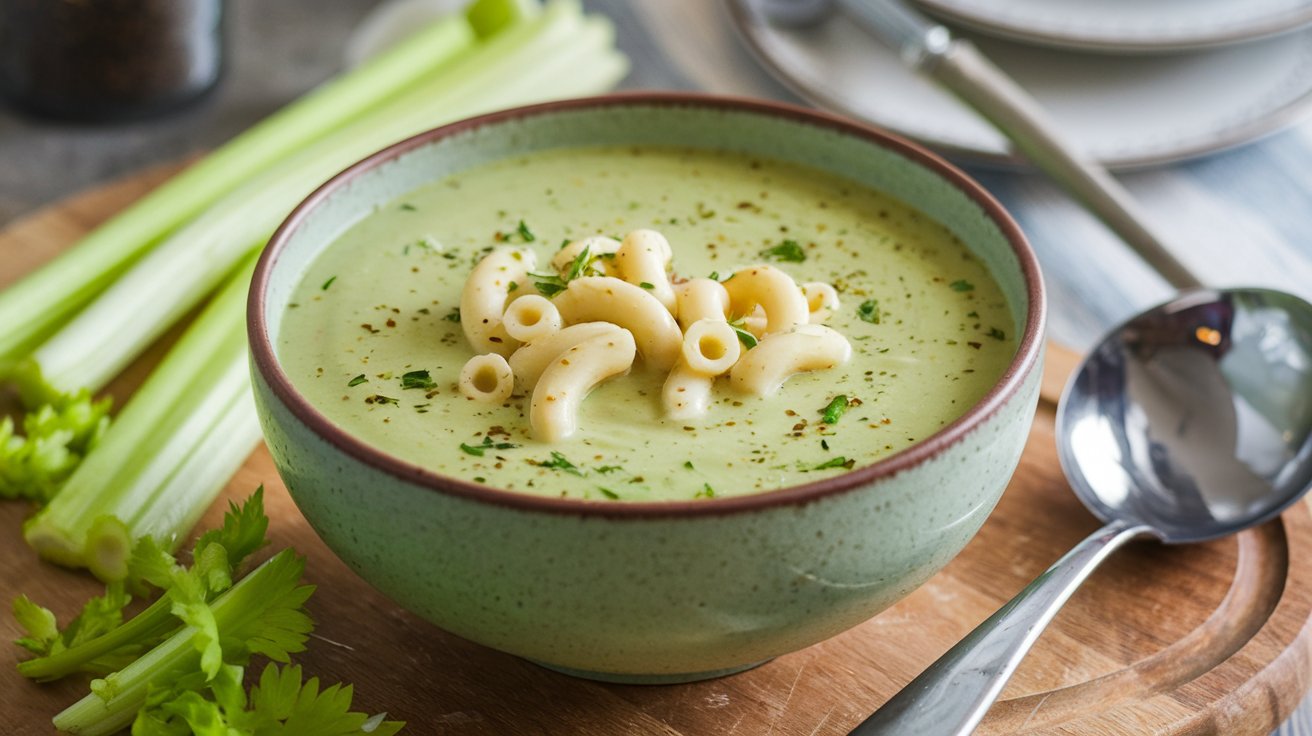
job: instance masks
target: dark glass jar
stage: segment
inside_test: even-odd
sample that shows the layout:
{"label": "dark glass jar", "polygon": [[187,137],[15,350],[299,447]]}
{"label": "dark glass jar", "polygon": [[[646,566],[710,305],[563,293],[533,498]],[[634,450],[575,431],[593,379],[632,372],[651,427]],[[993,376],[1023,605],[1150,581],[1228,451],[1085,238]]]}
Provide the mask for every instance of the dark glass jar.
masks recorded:
{"label": "dark glass jar", "polygon": [[94,121],[134,119],[167,111],[197,99],[215,85],[221,73],[223,58],[223,0],[0,0],[0,93],[14,105],[32,114],[65,120]]}

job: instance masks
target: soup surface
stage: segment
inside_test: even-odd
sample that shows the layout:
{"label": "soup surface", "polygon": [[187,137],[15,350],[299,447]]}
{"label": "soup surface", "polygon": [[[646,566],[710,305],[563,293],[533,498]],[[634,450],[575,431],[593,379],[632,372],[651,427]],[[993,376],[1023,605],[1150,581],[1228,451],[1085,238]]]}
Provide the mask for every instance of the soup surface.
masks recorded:
{"label": "soup surface", "polygon": [[[341,235],[309,268],[282,322],[278,351],[291,380],[323,414],[351,434],[397,457],[444,474],[503,489],[548,496],[621,501],[681,500],[748,494],[809,482],[873,463],[929,436],[978,403],[1015,355],[1015,327],[1003,296],[984,266],[949,231],[893,198],[819,171],[742,155],[667,148],[588,148],[546,151],[482,166],[429,185],[381,208]],[[530,437],[526,396],[496,406],[467,399],[455,388],[461,368],[473,354],[457,320],[461,289],[474,264],[497,244],[525,245],[537,251],[539,271],[549,271],[550,256],[566,241],[603,233],[618,238],[639,227],[660,230],[674,248],[673,271],[681,277],[729,275],[738,267],[767,262],[788,272],[797,282],[824,281],[837,287],[842,304],[827,323],[851,341],[852,360],[833,369],[796,375],[770,398],[735,394],[724,378],[717,381],[709,413],[694,422],[664,419],[660,393],[665,376],[638,362],[629,375],[601,384],[582,404],[577,435],[550,445]],[[825,410],[841,395],[849,408],[834,423],[825,423]]]}

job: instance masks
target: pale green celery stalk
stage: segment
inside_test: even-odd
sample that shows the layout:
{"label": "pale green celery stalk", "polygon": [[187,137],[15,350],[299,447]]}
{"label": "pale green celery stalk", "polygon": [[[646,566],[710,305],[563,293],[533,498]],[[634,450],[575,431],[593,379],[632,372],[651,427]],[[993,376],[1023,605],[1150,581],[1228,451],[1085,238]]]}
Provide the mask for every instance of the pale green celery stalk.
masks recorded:
{"label": "pale green celery stalk", "polygon": [[[106,678],[102,693],[90,693],[52,718],[53,724],[60,732],[82,736],[110,736],[129,726],[145,702],[149,685],[170,685],[179,678],[199,670],[200,655],[193,641],[197,630],[185,627],[120,671]],[[259,633],[266,624],[260,619],[272,609],[287,606],[289,592],[303,571],[303,561],[290,550],[284,550],[250,573],[210,604],[226,648],[229,641],[242,642]],[[304,594],[301,601],[310,593],[304,588],[299,588]]]}
{"label": "pale green celery stalk", "polygon": [[127,404],[94,451],[89,454],[53,500],[26,523],[23,536],[46,559],[72,566],[83,565],[87,531],[107,514],[106,509],[117,508],[116,497],[130,488],[125,482],[151,464],[157,449],[150,443],[178,432],[188,421],[187,409],[203,401],[212,385],[222,378],[229,366],[213,359],[228,350],[241,349],[245,344],[244,320],[233,318],[243,312],[253,261],[247,261],[210,303]]}
{"label": "pale green celery stalk", "polygon": [[[162,185],[89,234],[62,255],[0,293],[0,366],[12,365],[111,282],[122,270],[176,226],[196,215],[228,191],[308,143],[351,120],[428,75],[475,43],[469,22],[455,16],[433,24],[355,70],[329,82],[257,124]],[[482,0],[471,9],[471,16],[504,10],[512,15],[521,4],[512,0]]]}
{"label": "pale green celery stalk", "polygon": [[[225,367],[221,376],[212,384],[198,384],[159,426],[170,429],[156,432],[146,443],[152,450],[144,465],[125,464],[124,472],[115,475],[112,484],[101,483],[68,490],[97,496],[97,519],[86,528],[82,564],[105,582],[124,579],[128,572],[127,562],[135,541],[149,534],[169,551],[175,550],[224,486],[258,444],[261,435],[249,378],[250,368],[244,340],[226,345],[210,360]],[[69,524],[74,533],[82,526]]]}
{"label": "pale green celery stalk", "polygon": [[572,76],[591,65],[585,62],[612,58],[610,28],[598,21],[585,23],[576,0],[551,3],[538,19],[511,27],[444,68],[443,72],[367,116],[312,145],[233,192],[163,242],[125,274],[82,313],[33,353],[33,360],[15,375],[27,396],[51,402],[84,389],[98,390],[179,318],[191,309],[255,242],[263,242],[290,209],[326,179],[357,160],[386,145],[446,122],[506,106],[594,91],[597,87],[580,85]]}

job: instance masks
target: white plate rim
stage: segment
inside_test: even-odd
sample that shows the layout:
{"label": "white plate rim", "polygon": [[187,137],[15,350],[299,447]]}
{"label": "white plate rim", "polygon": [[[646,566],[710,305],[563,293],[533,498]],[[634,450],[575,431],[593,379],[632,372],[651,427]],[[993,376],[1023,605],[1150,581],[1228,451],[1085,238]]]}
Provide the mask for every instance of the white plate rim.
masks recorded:
{"label": "white plate rim", "polygon": [[[917,131],[871,119],[854,110],[842,100],[808,84],[782,65],[767,51],[758,34],[758,23],[754,22],[754,12],[749,6],[751,0],[723,0],[734,28],[751,53],[772,76],[799,97],[818,106],[914,140],[957,161],[1010,169],[1034,169],[1022,156],[1011,152],[1003,154],[925,137]],[[1159,167],[1190,160],[1245,145],[1278,132],[1312,115],[1312,83],[1300,96],[1262,116],[1219,132],[1215,138],[1206,142],[1180,146],[1155,152],[1136,155],[1100,157],[1098,162],[1111,171],[1129,171]]]}
{"label": "white plate rim", "polygon": [[1296,31],[1312,23],[1312,3],[1281,13],[1273,14],[1251,22],[1230,27],[1218,27],[1211,33],[1198,32],[1190,35],[1114,39],[1102,34],[1082,34],[1077,31],[1066,32],[1014,23],[1007,19],[972,13],[942,0],[915,0],[925,9],[944,19],[991,35],[1044,46],[1110,53],[1166,53],[1203,49],[1272,37]]}

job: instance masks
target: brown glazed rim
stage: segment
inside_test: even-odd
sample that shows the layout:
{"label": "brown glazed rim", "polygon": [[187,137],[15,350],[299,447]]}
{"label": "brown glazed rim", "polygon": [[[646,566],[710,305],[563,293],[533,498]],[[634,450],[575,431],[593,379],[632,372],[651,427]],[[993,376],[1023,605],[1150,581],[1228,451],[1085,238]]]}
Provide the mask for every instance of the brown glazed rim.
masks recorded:
{"label": "brown glazed rim", "polygon": [[[860,488],[931,460],[956,443],[1016,396],[1027,376],[1037,368],[1042,346],[1045,298],[1038,262],[1017,224],[989,193],[959,170],[923,148],[895,135],[840,117],[787,104],[759,100],[674,92],[632,92],[531,105],[479,116],[427,131],[375,153],[331,178],[297,206],[277,230],[256,265],[248,302],[247,324],[253,363],[277,399],[314,433],[353,459],[401,480],[464,499],[523,510],[597,518],[704,517],[800,505]],[[972,409],[933,435],[885,459],[838,476],[757,494],[691,501],[645,502],[591,501],[538,496],[496,489],[432,472],[392,456],[352,436],[325,417],[295,389],[276,358],[264,315],[270,276],[289,240],[310,214],[335,192],[361,175],[435,141],[484,126],[561,112],[620,107],[686,107],[769,116],[834,131],[890,150],[936,173],[975,201],[998,226],[1011,245],[1021,267],[1028,288],[1029,308],[1016,356],[993,388]]]}

